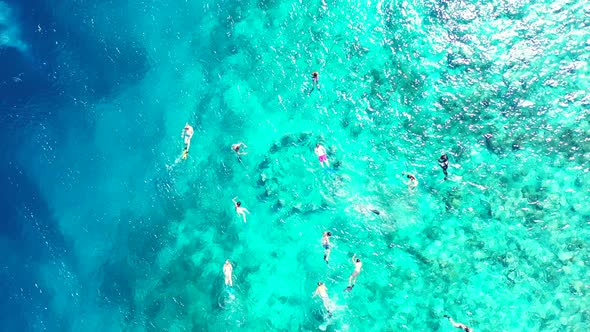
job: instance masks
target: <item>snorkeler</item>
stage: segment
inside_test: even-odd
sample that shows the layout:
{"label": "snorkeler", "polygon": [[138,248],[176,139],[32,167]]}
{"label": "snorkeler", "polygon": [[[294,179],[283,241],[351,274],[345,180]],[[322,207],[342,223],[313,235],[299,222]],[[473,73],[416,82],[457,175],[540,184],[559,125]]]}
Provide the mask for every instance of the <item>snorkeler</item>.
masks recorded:
{"label": "snorkeler", "polygon": [[355,266],[355,268],[353,272],[349,278],[349,284],[345,291],[351,291],[355,285],[357,279],[362,267],[362,263],[360,259],[356,258],[356,254],[355,253],[352,257],[352,261]]}
{"label": "snorkeler", "polygon": [[408,186],[408,189],[412,190],[417,187],[419,183],[414,175],[407,173],[402,173],[402,175],[406,175],[409,180],[407,182],[403,182]]}
{"label": "snorkeler", "polygon": [[494,137],[491,133],[487,133],[483,135],[483,136],[485,140],[485,145],[488,150],[495,154],[502,154],[504,150],[501,146],[497,146],[494,142]]}
{"label": "snorkeler", "polygon": [[312,93],[316,86],[319,92],[320,88],[319,83],[319,75],[317,71],[313,71],[315,72],[312,72],[312,87],[309,93],[307,94],[309,95]]}
{"label": "snorkeler", "polygon": [[331,251],[331,247],[330,238],[332,236],[331,232],[327,231],[329,232],[324,232],[322,238],[322,245],[325,250],[324,255],[324,259],[327,264],[328,264]]}
{"label": "snorkeler", "polygon": [[244,143],[240,142],[239,143],[233,144],[231,148],[238,156],[242,155],[246,155],[248,153],[246,152],[240,152],[240,148],[243,147],[243,148],[247,148],[247,147]]}
{"label": "snorkeler", "polygon": [[319,281],[317,284],[318,286],[312,296],[312,297],[319,296],[322,300],[325,308],[330,314],[330,301],[329,297],[327,293],[327,288],[323,282]]}
{"label": "snorkeler", "polygon": [[461,323],[458,323],[453,320],[450,316],[446,315],[444,315],[445,318],[449,318],[448,319],[455,328],[459,328],[466,332],[473,332],[473,329]]}
{"label": "snorkeler", "polygon": [[250,214],[250,213],[246,208],[242,207],[241,206],[241,202],[235,200],[238,198],[237,196],[232,199],[236,212],[240,217],[240,214],[243,218],[244,223],[246,223],[246,213]]}
{"label": "snorkeler", "polygon": [[438,162],[440,166],[443,170],[443,172],[445,176],[444,180],[447,180],[448,176],[447,169],[449,165],[448,157],[446,154],[442,154],[438,160]]}
{"label": "snorkeler", "polygon": [[232,273],[233,273],[233,267],[229,260],[226,260],[225,265],[224,263],[223,271],[225,278],[225,285],[227,285],[231,287],[233,287]]}
{"label": "snorkeler", "polygon": [[320,164],[322,167],[323,168],[324,166],[324,162],[327,167],[330,167],[329,163],[327,159],[327,154],[326,150],[323,146],[318,143],[316,146],[315,150],[314,150],[316,155],[318,156]]}
{"label": "snorkeler", "polygon": [[194,128],[187,123],[186,123],[184,128],[183,129],[181,136],[184,140],[185,147],[184,148],[182,155],[182,159],[186,159],[188,155],[189,150],[192,137],[194,133]]}

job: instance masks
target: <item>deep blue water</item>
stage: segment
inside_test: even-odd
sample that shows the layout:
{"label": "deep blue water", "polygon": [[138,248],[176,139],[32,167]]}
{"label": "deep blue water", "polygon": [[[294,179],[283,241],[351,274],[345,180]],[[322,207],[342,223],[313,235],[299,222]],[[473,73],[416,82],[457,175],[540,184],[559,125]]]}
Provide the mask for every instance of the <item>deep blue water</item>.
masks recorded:
{"label": "deep blue water", "polygon": [[[68,287],[67,276],[55,277],[54,291],[41,289],[40,283],[41,267],[49,265],[57,273],[66,273],[77,268],[72,246],[64,237],[50,207],[41,192],[38,181],[30,176],[31,169],[39,170],[37,176],[48,178],[58,178],[54,168],[48,167],[45,148],[50,145],[57,150],[69,126],[76,126],[86,121],[84,112],[75,112],[73,96],[86,101],[104,97],[123,76],[133,79],[142,76],[141,55],[127,62],[124,57],[107,60],[99,53],[100,46],[88,33],[79,29],[81,22],[74,16],[67,16],[53,10],[52,4],[42,1],[9,1],[8,5],[12,11],[7,13],[9,21],[2,23],[13,24],[20,32],[20,39],[30,46],[25,50],[8,45],[0,48],[0,119],[2,126],[0,137],[2,144],[0,159],[0,209],[2,217],[0,229],[3,257],[0,275],[2,287],[0,303],[1,318],[0,323],[2,331],[53,330],[67,330],[71,327],[68,316],[54,316],[51,311],[57,291],[70,292],[74,288]],[[74,56],[71,62],[57,57],[65,49]],[[11,26],[0,25],[0,31]],[[84,65],[75,62],[84,59]],[[60,85],[68,80],[67,86]],[[76,83],[74,87],[68,83]]]}

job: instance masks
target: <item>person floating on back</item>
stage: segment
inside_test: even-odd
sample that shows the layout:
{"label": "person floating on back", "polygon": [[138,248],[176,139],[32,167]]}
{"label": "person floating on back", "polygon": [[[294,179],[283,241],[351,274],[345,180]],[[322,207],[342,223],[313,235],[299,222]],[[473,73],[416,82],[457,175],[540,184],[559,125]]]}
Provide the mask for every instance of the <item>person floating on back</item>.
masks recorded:
{"label": "person floating on back", "polygon": [[234,144],[231,147],[231,148],[236,154],[239,162],[240,161],[241,163],[241,155],[245,155],[248,153],[240,150],[241,147],[246,148],[248,147],[243,143],[241,142],[238,143]]}
{"label": "person floating on back", "polygon": [[182,159],[187,159],[191,141],[194,131],[193,127],[186,123],[184,128],[183,129],[181,136],[184,140],[185,147],[184,147],[182,155]]}
{"label": "person floating on back", "polygon": [[241,152],[240,153],[240,148],[243,147],[243,148],[247,148],[247,147],[244,143],[240,142],[239,143],[233,144],[231,148],[237,155],[245,155],[248,153],[243,151]]}
{"label": "person floating on back", "polygon": [[322,167],[323,169],[324,165],[324,162],[327,167],[330,167],[327,157],[327,153],[325,147],[324,147],[318,143],[316,146],[315,150],[314,150],[316,155],[318,156],[320,164]]}
{"label": "person floating on back", "polygon": [[448,319],[455,328],[459,328],[466,332],[473,332],[473,329],[461,323],[458,323],[453,320],[450,316],[446,315],[444,315],[445,318],[449,318]]}
{"label": "person floating on back", "polygon": [[250,213],[246,208],[242,207],[241,206],[241,202],[235,200],[238,198],[237,196],[232,199],[236,212],[238,215],[243,217],[243,220],[245,224],[246,222],[246,213],[250,214]]}
{"label": "person floating on back", "polygon": [[327,264],[328,264],[331,251],[331,247],[330,238],[332,234],[328,231],[329,232],[324,232],[322,238],[322,245],[325,250],[324,255],[324,259]]}
{"label": "person floating on back", "polygon": [[355,253],[352,257],[352,261],[355,266],[354,270],[349,278],[349,284],[345,291],[351,291],[353,288],[360,273],[362,267],[362,263],[360,259],[356,258],[356,254]]}
{"label": "person floating on back", "polygon": [[402,175],[406,175],[409,180],[407,182],[403,182],[408,186],[408,189],[412,190],[418,186],[418,182],[419,183],[414,175],[407,173],[402,173]]}
{"label": "person floating on back", "polygon": [[445,176],[444,180],[447,180],[448,176],[447,169],[449,165],[448,157],[446,154],[442,154],[438,160],[438,162],[440,166],[443,170],[443,172]]}
{"label": "person floating on back", "polygon": [[327,288],[323,282],[320,281],[316,284],[318,285],[315,291],[312,296],[313,297],[317,296],[319,295],[323,302],[325,309],[329,312],[327,313],[331,314],[330,307],[330,301],[329,297],[327,293]]}
{"label": "person floating on back", "polygon": [[312,72],[312,87],[308,95],[310,95],[313,90],[314,90],[316,86],[319,92],[320,88],[319,83],[319,75],[317,71],[313,71],[315,72]]}
{"label": "person floating on back", "polygon": [[225,285],[232,287],[233,287],[232,272],[233,274],[233,267],[229,260],[226,260],[226,261],[223,267],[223,271],[225,278]]}

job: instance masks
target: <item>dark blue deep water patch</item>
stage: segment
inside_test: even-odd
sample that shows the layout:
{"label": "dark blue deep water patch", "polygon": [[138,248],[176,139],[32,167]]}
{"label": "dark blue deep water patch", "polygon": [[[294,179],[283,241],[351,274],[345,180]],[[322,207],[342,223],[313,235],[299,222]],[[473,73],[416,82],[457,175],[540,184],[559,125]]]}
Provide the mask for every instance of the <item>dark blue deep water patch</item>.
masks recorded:
{"label": "dark blue deep water patch", "polygon": [[0,48],[0,83],[0,91],[2,98],[0,98],[0,112],[7,112],[9,108],[21,105],[26,103],[35,96],[42,95],[51,90],[51,84],[43,74],[39,67],[35,66],[27,56],[21,51],[12,47]]}
{"label": "dark blue deep water patch", "polygon": [[[110,2],[94,2],[90,9],[85,3],[58,4],[48,1],[25,0],[9,2],[17,14],[24,41],[31,46],[30,53],[36,70],[55,85],[68,90],[60,92],[71,95],[76,92],[78,98],[98,99],[109,94],[122,85],[134,82],[141,79],[149,67],[144,49],[137,41],[128,39],[129,32],[113,29],[108,33],[98,32],[93,29],[91,23],[94,18],[89,10],[100,5],[106,5]],[[102,18],[112,22],[116,26],[116,20],[123,19],[122,13],[114,10],[103,13],[111,17]],[[56,11],[56,7],[67,9],[67,14]],[[122,29],[127,25],[122,24],[118,27]]]}
{"label": "dark blue deep water patch", "polygon": [[[0,290],[0,310],[2,314],[2,330],[27,331],[35,320],[48,314],[45,308],[51,306],[52,293],[40,291],[39,266],[57,261],[72,262],[68,255],[71,251],[67,242],[63,237],[47,205],[33,181],[29,178],[12,162],[8,162],[10,154],[3,151],[0,166],[0,210],[1,217],[0,230],[0,247],[3,253],[0,259]],[[59,321],[50,318],[46,326],[60,326]],[[7,137],[2,137],[4,143]]]}

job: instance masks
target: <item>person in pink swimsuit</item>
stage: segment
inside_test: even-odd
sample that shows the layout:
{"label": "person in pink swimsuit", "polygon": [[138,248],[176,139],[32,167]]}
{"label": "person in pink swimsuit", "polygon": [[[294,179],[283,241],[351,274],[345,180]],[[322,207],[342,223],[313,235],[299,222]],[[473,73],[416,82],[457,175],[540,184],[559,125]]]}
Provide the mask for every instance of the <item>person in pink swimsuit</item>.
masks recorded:
{"label": "person in pink swimsuit", "polygon": [[317,71],[313,71],[315,72],[312,72],[312,87],[308,94],[309,95],[312,93],[317,86],[318,91],[320,90],[319,81],[319,75]]}
{"label": "person in pink swimsuit", "polygon": [[330,167],[329,163],[327,159],[327,153],[325,147],[324,147],[318,143],[316,146],[315,150],[314,150],[316,155],[318,156],[319,160],[321,166],[324,167],[324,162],[327,167]]}

